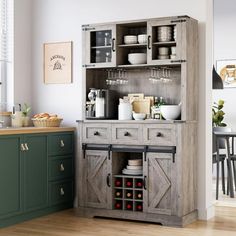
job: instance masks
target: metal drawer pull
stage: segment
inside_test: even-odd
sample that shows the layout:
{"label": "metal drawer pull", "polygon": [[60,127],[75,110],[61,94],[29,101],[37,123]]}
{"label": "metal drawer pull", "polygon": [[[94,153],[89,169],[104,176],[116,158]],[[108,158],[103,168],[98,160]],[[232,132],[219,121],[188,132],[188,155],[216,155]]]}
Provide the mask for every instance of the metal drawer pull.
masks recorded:
{"label": "metal drawer pull", "polygon": [[124,134],[124,136],[130,136],[130,133],[126,131]]}
{"label": "metal drawer pull", "polygon": [[146,191],[147,188],[147,183],[146,182],[147,176],[144,176],[143,186]]}
{"label": "metal drawer pull", "polygon": [[158,132],[156,136],[158,137],[162,137],[163,136],[162,133]]}
{"label": "metal drawer pull", "polygon": [[65,193],[64,194],[64,189],[62,188],[60,188],[60,194],[62,197]]}
{"label": "metal drawer pull", "polygon": [[60,146],[62,149],[65,145],[63,140],[60,140]]}
{"label": "metal drawer pull", "polygon": [[26,142],[25,144],[24,147],[25,145],[25,150],[28,151],[29,149],[28,145],[27,144]]}
{"label": "metal drawer pull", "polygon": [[21,144],[21,151],[26,151],[24,144]]}
{"label": "metal drawer pull", "polygon": [[94,134],[94,136],[99,136],[100,135],[98,131],[95,131]]}
{"label": "metal drawer pull", "polygon": [[107,186],[110,187],[111,187],[110,182],[110,178],[111,174],[109,173],[107,176],[106,183],[107,181]]}
{"label": "metal drawer pull", "polygon": [[65,169],[63,163],[61,163],[60,166],[60,170],[62,173]]}

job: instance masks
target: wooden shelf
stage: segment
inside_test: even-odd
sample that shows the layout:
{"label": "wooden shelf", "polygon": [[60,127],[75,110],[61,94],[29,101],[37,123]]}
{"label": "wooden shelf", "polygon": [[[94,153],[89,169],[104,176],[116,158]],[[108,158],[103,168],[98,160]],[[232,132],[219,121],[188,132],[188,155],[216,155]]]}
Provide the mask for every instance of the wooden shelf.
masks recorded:
{"label": "wooden shelf", "polygon": [[140,67],[144,67],[148,65],[146,64],[136,64],[134,65],[128,64],[124,65],[118,65],[118,67],[125,68],[131,68]]}
{"label": "wooden shelf", "polygon": [[138,199],[134,199],[130,198],[132,199],[126,198],[114,198],[114,200],[116,200],[120,201],[118,200],[122,201],[126,201],[139,202],[143,202],[143,200]]}
{"label": "wooden shelf", "polygon": [[153,42],[153,46],[171,46],[176,45],[176,41],[169,41],[165,42]]}
{"label": "wooden shelf", "polygon": [[140,48],[147,47],[147,44],[120,44],[122,45],[118,45],[118,47],[123,48]]}
{"label": "wooden shelf", "polygon": [[130,187],[132,188],[124,187],[114,187],[114,189],[122,190],[120,189],[129,190],[142,191],[143,191],[143,188],[134,188]]}
{"label": "wooden shelf", "polygon": [[92,47],[90,48],[92,49],[111,49],[111,46],[94,46]]}

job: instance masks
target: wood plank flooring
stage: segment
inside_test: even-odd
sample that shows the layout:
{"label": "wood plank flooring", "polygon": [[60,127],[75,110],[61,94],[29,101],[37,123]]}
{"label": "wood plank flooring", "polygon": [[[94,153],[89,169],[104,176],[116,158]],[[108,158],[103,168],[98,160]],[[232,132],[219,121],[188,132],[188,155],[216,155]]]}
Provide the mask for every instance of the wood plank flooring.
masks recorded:
{"label": "wood plank flooring", "polygon": [[209,221],[198,221],[183,228],[177,228],[165,227],[155,224],[126,221],[103,219],[96,218],[94,219],[80,218],[75,215],[75,211],[72,209],[42,217],[6,228],[0,229],[0,236],[74,236],[146,236],[185,236],[189,235],[194,236],[236,236],[236,208],[228,207],[216,207],[216,217]]}

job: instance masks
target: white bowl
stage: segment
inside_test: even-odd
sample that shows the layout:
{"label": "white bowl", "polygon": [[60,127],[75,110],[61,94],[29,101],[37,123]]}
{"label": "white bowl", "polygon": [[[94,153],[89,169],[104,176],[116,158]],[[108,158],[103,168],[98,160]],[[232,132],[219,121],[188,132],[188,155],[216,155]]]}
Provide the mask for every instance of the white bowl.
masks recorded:
{"label": "white bowl", "polygon": [[158,55],[158,59],[161,60],[165,60],[170,58],[170,56],[168,55]]}
{"label": "white bowl", "polygon": [[171,54],[176,54],[176,46],[172,46],[171,49]]}
{"label": "white bowl", "polygon": [[129,53],[128,56],[128,61],[132,64],[143,64],[147,63],[147,54],[145,53]]}
{"label": "white bowl", "polygon": [[138,35],[138,42],[139,44],[143,44],[147,43],[147,35],[145,34],[140,34],[142,35]]}
{"label": "white bowl", "polygon": [[159,55],[169,55],[169,48],[167,47],[159,47],[158,49]]}
{"label": "white bowl", "polygon": [[160,111],[163,117],[167,120],[173,120],[177,119],[180,115],[181,111],[181,106],[177,105],[161,105],[160,107]]}
{"label": "white bowl", "polygon": [[136,35],[128,35],[124,36],[124,43],[127,44],[137,44],[137,40],[138,40]]}
{"label": "white bowl", "polygon": [[176,54],[171,54],[170,57],[170,59],[176,59]]}
{"label": "white bowl", "polygon": [[146,116],[146,114],[144,113],[137,113],[133,112],[133,118],[136,120],[144,120]]}

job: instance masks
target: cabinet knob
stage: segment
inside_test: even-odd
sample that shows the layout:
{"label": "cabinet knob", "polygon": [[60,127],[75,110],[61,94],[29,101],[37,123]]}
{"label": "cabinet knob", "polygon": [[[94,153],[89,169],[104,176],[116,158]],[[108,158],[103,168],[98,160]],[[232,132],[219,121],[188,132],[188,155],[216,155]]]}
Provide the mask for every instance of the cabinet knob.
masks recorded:
{"label": "cabinet knob", "polygon": [[98,131],[95,131],[94,134],[94,136],[99,136],[100,135]]}
{"label": "cabinet knob", "polygon": [[27,144],[26,142],[25,144],[24,147],[25,145],[25,150],[28,151],[29,149],[28,145]]}
{"label": "cabinet knob", "polygon": [[26,151],[24,144],[21,144],[20,147],[21,147],[21,151]]}
{"label": "cabinet knob", "polygon": [[64,194],[64,189],[62,188],[60,188],[60,194],[62,197],[65,193]]}
{"label": "cabinet knob", "polygon": [[130,136],[130,133],[126,131],[124,134],[124,136]]}
{"label": "cabinet knob", "polygon": [[65,169],[63,163],[61,163],[60,166],[60,171],[63,172],[64,172]]}
{"label": "cabinet knob", "polygon": [[158,137],[162,137],[163,136],[161,132],[158,132],[156,136]]}
{"label": "cabinet knob", "polygon": [[62,149],[65,145],[63,140],[60,140],[60,146]]}

